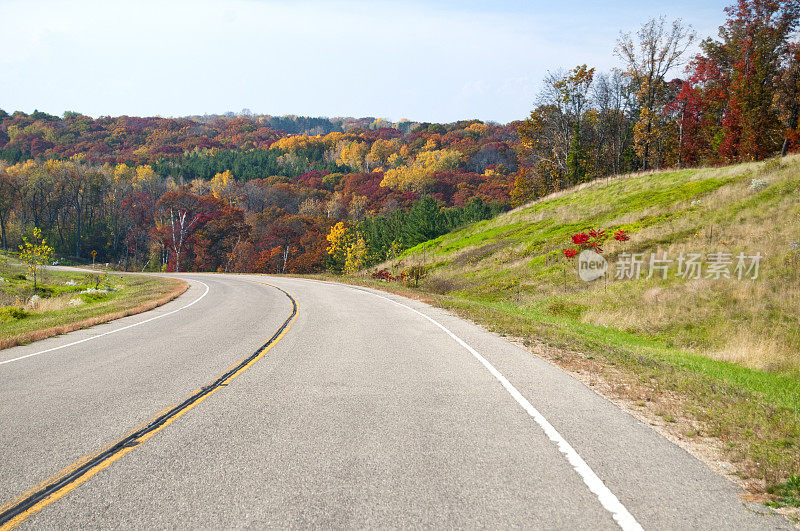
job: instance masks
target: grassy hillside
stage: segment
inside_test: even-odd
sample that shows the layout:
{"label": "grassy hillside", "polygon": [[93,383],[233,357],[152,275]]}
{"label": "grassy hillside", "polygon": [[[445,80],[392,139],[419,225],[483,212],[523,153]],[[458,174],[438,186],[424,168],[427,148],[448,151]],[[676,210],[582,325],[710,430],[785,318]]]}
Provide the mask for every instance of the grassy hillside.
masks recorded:
{"label": "grassy hillside", "polygon": [[[800,249],[800,156],[728,167],[662,172],[602,180],[560,193],[484,222],[475,223],[407,251],[399,260],[380,265],[394,272],[423,263],[428,273],[419,286],[442,304],[502,332],[525,339],[527,345],[559,349],[554,361],[604,377],[618,396],[646,406],[669,421],[685,417],[695,426],[678,435],[689,438],[712,437],[731,460],[739,462],[738,473],[758,492],[800,473]],[[607,278],[585,283],[578,277],[576,259],[564,256],[563,250],[572,246],[571,235],[598,228],[609,234],[625,229],[630,241],[606,240],[602,254],[611,264]],[[644,253],[640,279],[615,279],[615,265],[626,258],[622,253]],[[701,278],[689,279],[676,276],[680,254],[701,253],[704,267]],[[763,254],[758,279],[737,279],[737,255]],[[730,253],[729,278],[708,278],[708,253]],[[660,258],[665,251],[672,261],[666,280],[658,273],[647,280],[651,252]]]}

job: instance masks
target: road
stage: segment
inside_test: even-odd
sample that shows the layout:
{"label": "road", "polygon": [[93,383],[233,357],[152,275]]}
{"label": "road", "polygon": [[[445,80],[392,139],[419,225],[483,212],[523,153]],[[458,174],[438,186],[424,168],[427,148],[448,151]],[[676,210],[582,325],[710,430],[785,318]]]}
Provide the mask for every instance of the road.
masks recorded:
{"label": "road", "polygon": [[736,486],[566,373],[515,345],[439,309],[393,295],[339,284],[282,277],[185,274],[191,288],[175,301],[150,312],[0,352],[0,449],[0,496],[8,523],[25,528],[108,527],[257,527],[395,528],[404,527],[575,529],[790,529],[789,523],[757,505],[744,503]]}

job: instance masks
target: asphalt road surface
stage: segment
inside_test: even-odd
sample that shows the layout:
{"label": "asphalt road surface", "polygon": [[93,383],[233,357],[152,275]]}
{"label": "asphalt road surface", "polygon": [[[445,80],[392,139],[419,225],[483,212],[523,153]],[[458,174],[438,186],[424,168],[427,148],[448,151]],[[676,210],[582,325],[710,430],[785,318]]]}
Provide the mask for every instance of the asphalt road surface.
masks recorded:
{"label": "asphalt road surface", "polygon": [[23,528],[108,527],[204,528],[255,527],[397,528],[401,527],[590,529],[789,529],[789,523],[760,506],[743,502],[736,486],[567,374],[516,346],[446,312],[414,301],[361,288],[302,279],[249,276],[186,274],[192,287],[175,301],[150,312],[0,352],[0,503],[6,503],[0,521]]}

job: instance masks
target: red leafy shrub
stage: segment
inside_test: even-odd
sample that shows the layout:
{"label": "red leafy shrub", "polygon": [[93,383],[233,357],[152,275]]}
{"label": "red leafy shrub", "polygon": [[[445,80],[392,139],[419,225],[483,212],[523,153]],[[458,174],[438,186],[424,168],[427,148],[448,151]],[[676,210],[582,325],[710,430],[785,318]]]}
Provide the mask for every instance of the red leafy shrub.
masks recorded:
{"label": "red leafy shrub", "polygon": [[390,272],[386,269],[382,269],[371,274],[372,278],[378,280],[386,282],[394,280],[394,278]]}
{"label": "red leafy shrub", "polygon": [[581,232],[572,236],[572,241],[575,245],[582,246],[580,247],[587,245],[590,239],[589,235],[583,232]]}
{"label": "red leafy shrub", "polygon": [[393,282],[406,283],[411,277],[408,271],[403,271],[398,275],[392,275],[391,272],[386,269],[382,269],[371,274],[372,278],[378,280],[385,282]]}
{"label": "red leafy shrub", "polygon": [[627,241],[631,238],[627,235],[627,231],[619,229],[614,235],[614,239],[621,242]]}
{"label": "red leafy shrub", "polygon": [[[605,230],[597,229],[592,229],[587,232],[583,232],[577,233],[571,236],[572,246],[563,250],[564,255],[568,258],[572,258],[578,255],[580,251],[590,249],[600,254],[603,253],[603,244],[608,238]],[[627,241],[629,238],[625,230],[619,230],[613,236],[616,241]]]}

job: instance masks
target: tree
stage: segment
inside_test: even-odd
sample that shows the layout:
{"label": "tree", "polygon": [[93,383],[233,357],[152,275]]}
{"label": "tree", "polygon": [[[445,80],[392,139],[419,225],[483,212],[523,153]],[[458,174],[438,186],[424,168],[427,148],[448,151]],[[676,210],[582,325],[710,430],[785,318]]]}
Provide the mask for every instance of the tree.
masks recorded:
{"label": "tree", "polygon": [[797,27],[800,5],[797,0],[738,0],[733,6],[726,8],[727,18],[719,33],[720,41],[708,39],[701,44],[705,54],[717,62],[728,81],[729,87],[728,103],[723,119],[725,134],[721,149],[728,159],[761,159],[774,153],[779,147],[784,136],[781,132],[779,108],[775,106],[776,88],[781,65],[790,50],[789,38]]}
{"label": "tree", "polygon": [[345,269],[348,257],[348,250],[352,245],[355,239],[352,229],[344,222],[340,221],[333,226],[326,238],[329,243],[327,250],[327,268],[332,272],[339,274],[343,273]]}
{"label": "tree", "polygon": [[652,19],[643,25],[636,35],[636,42],[629,32],[620,34],[615,52],[627,65],[627,73],[637,88],[637,97],[640,109],[639,116],[634,128],[635,145],[645,170],[650,167],[654,146],[662,133],[661,109],[665,103],[666,84],[665,78],[669,71],[680,64],[681,58],[694,40],[695,34],[679,20],[674,20],[668,30],[664,16]]}
{"label": "tree", "polygon": [[168,243],[173,254],[175,272],[180,272],[181,256],[185,245],[191,234],[202,225],[204,215],[200,198],[190,193],[183,187],[166,192],[159,200],[157,206],[165,220],[164,224],[168,230]]}
{"label": "tree", "polygon": [[215,196],[207,196],[202,198],[202,227],[197,228],[193,236],[194,269],[208,271],[222,271],[226,272],[229,270],[233,250],[241,240],[247,238],[251,227],[245,224],[243,211],[227,203],[222,199]]}
{"label": "tree", "polygon": [[359,195],[354,195],[350,201],[348,210],[349,216],[352,221],[359,221],[363,219],[367,205],[368,205],[368,200],[365,196]]}
{"label": "tree", "polygon": [[521,169],[516,175],[511,195],[512,206],[517,207],[537,198],[537,193],[533,175],[529,169]]}
{"label": "tree", "polygon": [[368,248],[365,239],[359,235],[355,239],[347,248],[344,270],[345,273],[353,273],[362,269],[368,265]]}
{"label": "tree", "polygon": [[8,250],[8,245],[6,233],[9,215],[16,205],[18,197],[19,191],[16,180],[13,175],[9,174],[3,166],[0,166],[0,239],[4,250]]}
{"label": "tree", "polygon": [[785,129],[785,133],[780,155],[785,156],[791,147],[797,149],[800,136],[798,129],[800,117],[800,43],[791,43],[785,65],[778,77],[776,93],[774,97],[774,101]]}
{"label": "tree", "polygon": [[[539,105],[528,118],[517,127],[520,139],[518,147],[518,158],[521,166],[519,172],[526,181],[519,184],[542,183],[542,194],[561,189],[567,172],[567,160],[573,129],[560,108],[555,104]],[[517,189],[519,194],[522,189]],[[524,197],[530,197],[524,193]]]}
{"label": "tree", "polygon": [[791,147],[796,136],[798,112],[798,45],[789,41],[797,27],[800,8],[798,0],[738,0],[726,10],[726,22],[719,28],[719,40],[707,39],[701,43],[702,53],[691,62],[688,77],[671,109],[677,116],[681,137],[680,152],[690,164],[706,161],[713,163],[763,159],[780,150],[785,154]]}
{"label": "tree", "polygon": [[461,152],[452,149],[420,151],[412,163],[407,166],[402,166],[386,171],[380,184],[384,187],[389,187],[424,193],[431,186],[434,173],[455,170],[461,158]]}
{"label": "tree", "polygon": [[111,183],[110,189],[107,195],[107,202],[109,206],[113,238],[112,249],[115,256],[117,254],[120,237],[120,223],[122,216],[122,206],[124,201],[131,189],[133,181],[136,179],[136,169],[130,167],[123,163],[116,166],[110,179]]}
{"label": "tree", "polygon": [[623,165],[623,157],[630,148],[632,125],[630,117],[632,111],[635,106],[635,97],[631,89],[631,84],[619,69],[614,69],[608,74],[600,74],[595,80],[592,100],[593,106],[597,111],[598,115],[597,146],[597,155],[605,173],[617,174],[634,169]]}
{"label": "tree", "polygon": [[416,202],[408,212],[406,219],[401,232],[401,238],[404,243],[409,246],[413,246],[426,241],[437,237],[442,233],[440,227],[440,205],[434,198],[427,196]]}
{"label": "tree", "polygon": [[23,244],[19,246],[20,252],[19,256],[21,260],[27,264],[29,270],[33,276],[34,282],[34,290],[37,286],[38,274],[39,267],[49,263],[53,256],[54,252],[53,248],[47,245],[47,240],[43,238],[41,230],[37,227],[33,228],[33,240],[29,241],[27,237],[23,237]]}
{"label": "tree", "polygon": [[573,184],[584,180],[586,169],[585,161],[586,155],[584,151],[581,126],[583,121],[585,108],[588,104],[588,93],[594,77],[595,68],[588,68],[585,64],[576,67],[555,83],[555,87],[558,92],[558,98],[563,104],[569,119],[572,123],[572,138],[567,153],[567,176]]}
{"label": "tree", "polygon": [[237,193],[237,183],[231,171],[226,169],[224,172],[217,173],[211,180],[209,184],[210,189],[214,197],[227,201],[230,206],[234,206],[238,200]]}

